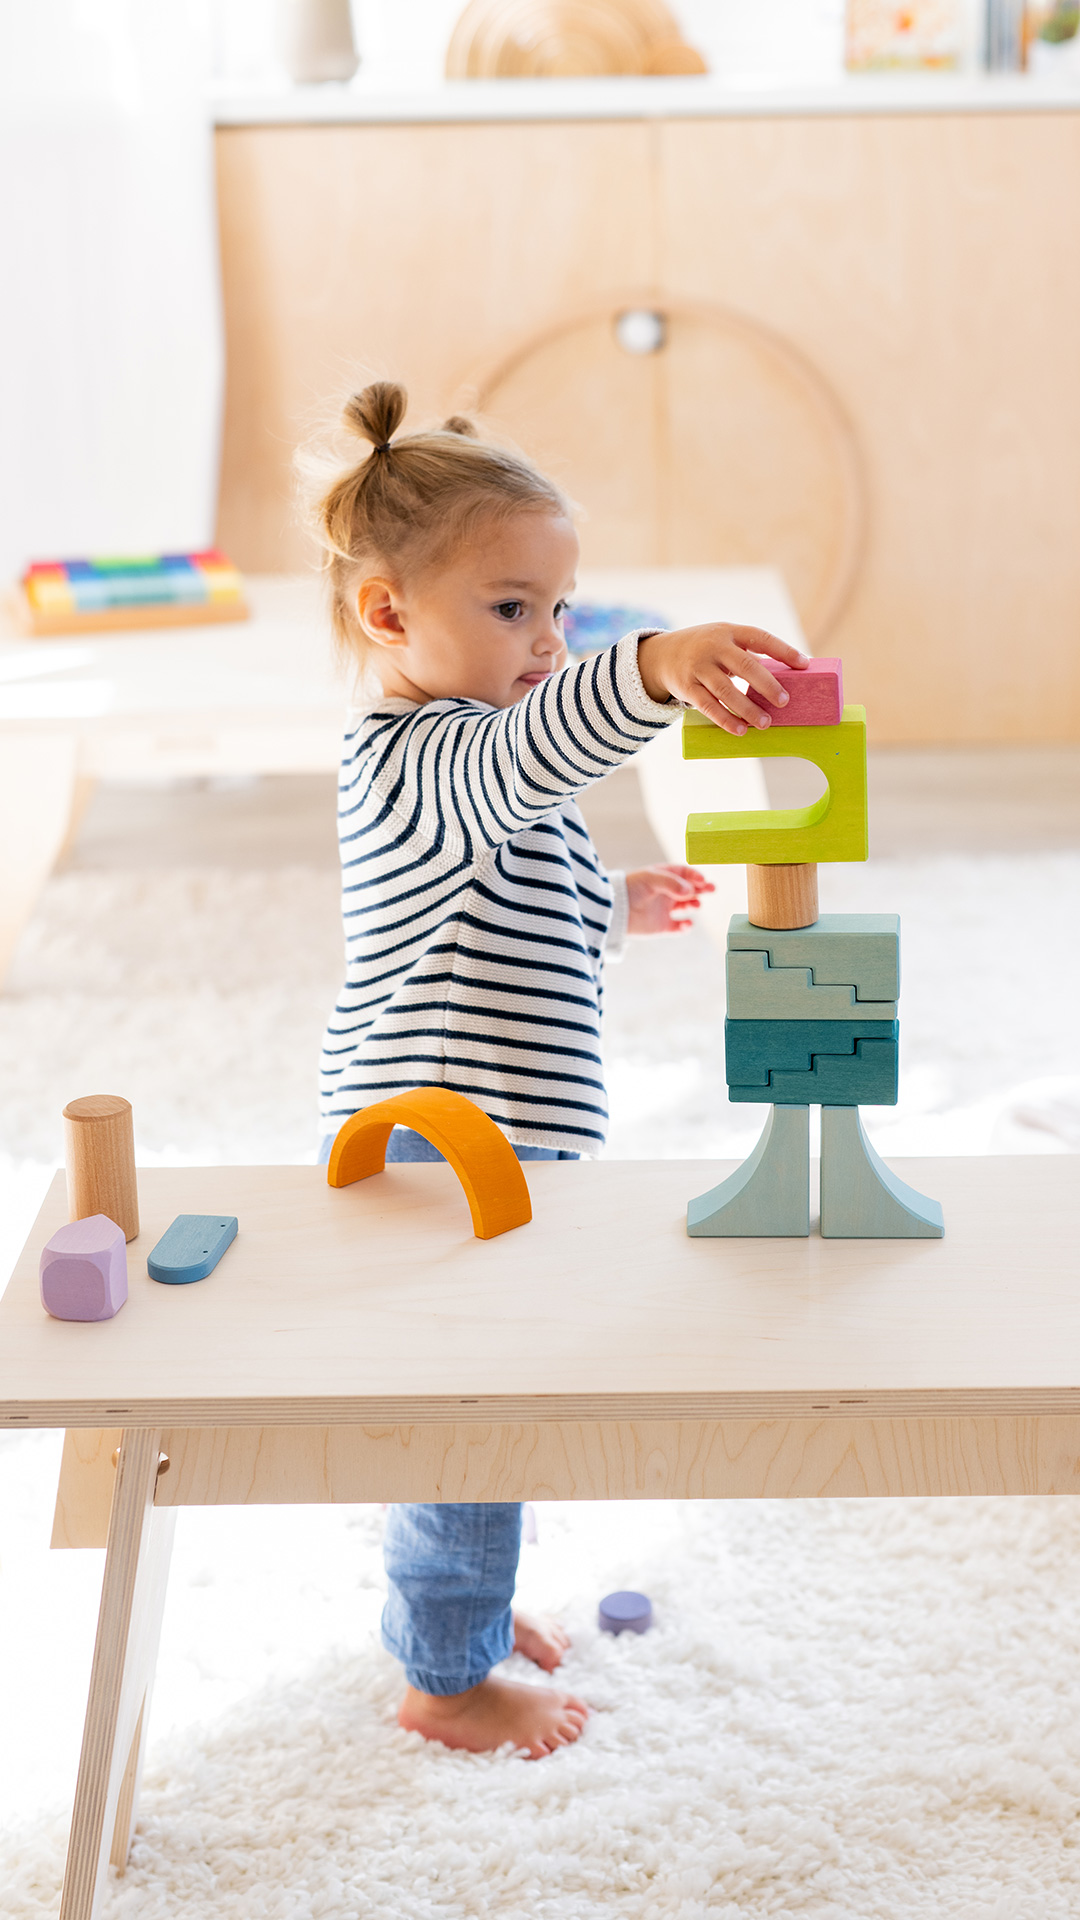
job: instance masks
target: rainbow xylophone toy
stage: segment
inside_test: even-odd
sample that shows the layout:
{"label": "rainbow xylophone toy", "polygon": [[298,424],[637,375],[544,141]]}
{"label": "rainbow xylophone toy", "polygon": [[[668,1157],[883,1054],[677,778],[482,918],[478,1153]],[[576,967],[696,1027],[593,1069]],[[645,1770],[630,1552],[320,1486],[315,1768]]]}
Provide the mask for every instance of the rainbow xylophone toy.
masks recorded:
{"label": "rainbow xylophone toy", "polygon": [[214,549],[194,553],[37,562],[30,565],[20,580],[16,601],[16,615],[25,630],[40,636],[98,630],[221,622],[249,618],[241,574],[226,556]]}

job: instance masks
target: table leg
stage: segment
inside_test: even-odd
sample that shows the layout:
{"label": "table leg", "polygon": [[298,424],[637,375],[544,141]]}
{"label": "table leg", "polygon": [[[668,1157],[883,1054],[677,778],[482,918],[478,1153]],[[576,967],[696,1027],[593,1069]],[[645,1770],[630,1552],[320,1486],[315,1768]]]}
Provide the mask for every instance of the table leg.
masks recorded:
{"label": "table leg", "polygon": [[159,1466],[160,1434],[156,1429],[127,1429],[122,1436],[111,1514],[98,1624],[60,1916],[60,1920],[94,1920],[110,1860],[122,1870],[127,1860],[147,1728],[150,1692],[160,1632],[176,1511],[154,1512],[154,1497]]}
{"label": "table leg", "polygon": [[84,819],[92,801],[97,793],[99,782],[92,776],[76,773],[72,787],[68,818],[64,836],[56,857],[57,863],[65,861],[76,842]]}
{"label": "table leg", "polygon": [[33,913],[42,890],[67,839],[77,801],[78,740],[74,735],[27,732],[24,736],[5,731],[0,756],[0,980],[4,976],[24,928]]}

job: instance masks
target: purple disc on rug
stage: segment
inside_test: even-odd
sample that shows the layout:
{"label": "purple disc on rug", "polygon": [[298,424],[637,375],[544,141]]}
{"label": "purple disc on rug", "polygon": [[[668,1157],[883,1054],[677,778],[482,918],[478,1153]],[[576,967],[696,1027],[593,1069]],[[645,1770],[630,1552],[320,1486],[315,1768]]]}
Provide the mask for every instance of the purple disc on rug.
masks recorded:
{"label": "purple disc on rug", "polygon": [[626,1630],[641,1634],[650,1628],[653,1618],[651,1602],[645,1595],[631,1591],[619,1591],[606,1596],[599,1604],[599,1625],[601,1629],[616,1635]]}

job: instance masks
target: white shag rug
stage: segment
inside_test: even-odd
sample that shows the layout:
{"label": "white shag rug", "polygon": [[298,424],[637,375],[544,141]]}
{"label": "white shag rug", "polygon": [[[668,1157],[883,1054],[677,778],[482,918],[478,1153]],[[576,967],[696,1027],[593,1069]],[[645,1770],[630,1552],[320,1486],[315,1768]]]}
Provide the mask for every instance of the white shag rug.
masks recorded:
{"label": "white shag rug", "polygon": [[[107,1919],[472,1920],[472,1916],[856,1917],[860,1920],[1051,1920],[1080,1911],[1080,1506],[1064,1499],[925,1503],[661,1504],[539,1509],[540,1543],[523,1554],[522,1599],[560,1608],[576,1639],[566,1678],[598,1709],[580,1746],[539,1764],[449,1754],[396,1730],[397,1670],[377,1646],[382,1579],[377,1508],[184,1512],[180,1518],[139,1834],[130,1872],[106,1896]],[[142,1163],[312,1160],[314,1063],[323,1021],[338,984],[340,933],[334,877],[302,869],[271,873],[69,873],[52,881],[0,1006],[0,1271],[15,1251],[61,1149],[59,1109],[74,1093],[117,1089],[133,1098]],[[877,862],[823,872],[824,908],[899,910],[904,924],[901,1105],[866,1116],[883,1152],[1076,1151],[1080,1146],[1080,1030],[1072,971],[1050,965],[1031,990],[1031,928],[1049,953],[1074,954],[1080,941],[1080,854]],[[47,1551],[59,1435],[0,1436],[0,1914],[19,1920],[56,1915],[103,1556]],[[637,945],[609,978],[608,1051],[615,1155],[740,1154],[760,1130],[762,1109],[730,1107],[724,1090],[722,957],[700,936]],[[645,1588],[657,1604],[657,1629],[643,1640],[607,1641],[593,1627],[597,1597],[620,1584]]]}
{"label": "white shag rug", "polygon": [[[1080,1905],[1080,1504],[1064,1500],[744,1503],[539,1507],[539,1543],[523,1550],[522,1596],[560,1609],[575,1638],[565,1677],[595,1708],[583,1741],[541,1763],[447,1752],[395,1727],[399,1674],[375,1640],[382,1585],[379,1509],[181,1515],[157,1703],[182,1724],[153,1747],[131,1866],[106,1894],[103,1920],[604,1920],[777,1920],[1072,1920]],[[67,1819],[38,1817],[0,1836],[1,1911],[12,1920],[43,1920],[56,1914]],[[623,1584],[649,1592],[657,1619],[651,1634],[610,1639],[595,1628],[595,1599]]]}

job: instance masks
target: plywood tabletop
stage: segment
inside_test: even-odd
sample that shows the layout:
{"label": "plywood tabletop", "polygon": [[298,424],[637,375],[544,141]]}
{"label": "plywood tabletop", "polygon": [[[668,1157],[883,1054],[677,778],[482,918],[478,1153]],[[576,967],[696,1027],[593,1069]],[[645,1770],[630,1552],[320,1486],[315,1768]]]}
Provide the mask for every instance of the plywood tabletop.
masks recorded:
{"label": "plywood tabletop", "polygon": [[[345,1190],[330,1190],[321,1169],[293,1167],[142,1170],[139,1177],[143,1233],[129,1247],[130,1300],[113,1321],[85,1326],[50,1320],[39,1305],[36,1263],[45,1238],[67,1217],[63,1177],[57,1175],[0,1307],[0,1425],[13,1426],[511,1419],[912,1414],[1080,1411],[1080,1187],[1076,1155],[897,1162],[902,1177],[943,1200],[948,1232],[943,1242],[692,1241],[683,1229],[685,1202],[730,1169],[728,1163],[668,1161],[530,1164],[534,1223],[488,1243],[473,1239],[463,1196],[449,1167],[405,1164]],[[209,1280],[168,1288],[147,1278],[146,1255],[178,1212],[235,1212],[240,1235]]]}

